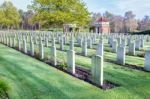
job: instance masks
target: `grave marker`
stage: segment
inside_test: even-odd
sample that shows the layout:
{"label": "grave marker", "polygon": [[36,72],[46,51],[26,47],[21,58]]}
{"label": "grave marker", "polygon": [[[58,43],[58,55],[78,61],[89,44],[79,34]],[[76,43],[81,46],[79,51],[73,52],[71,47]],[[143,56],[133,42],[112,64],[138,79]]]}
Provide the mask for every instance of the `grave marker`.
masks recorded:
{"label": "grave marker", "polygon": [[145,54],[145,58],[144,69],[148,71],[150,71],[150,51],[147,51]]}
{"label": "grave marker", "polygon": [[103,57],[101,56],[95,55],[97,56],[93,56],[92,59],[92,81],[97,84],[102,86],[103,84]]}
{"label": "grave marker", "polygon": [[117,63],[121,65],[125,65],[125,47],[119,46],[118,45],[117,54]]}
{"label": "grave marker", "polygon": [[72,73],[75,74],[75,51],[71,50],[68,50],[67,53],[67,66],[68,64],[67,70]]}

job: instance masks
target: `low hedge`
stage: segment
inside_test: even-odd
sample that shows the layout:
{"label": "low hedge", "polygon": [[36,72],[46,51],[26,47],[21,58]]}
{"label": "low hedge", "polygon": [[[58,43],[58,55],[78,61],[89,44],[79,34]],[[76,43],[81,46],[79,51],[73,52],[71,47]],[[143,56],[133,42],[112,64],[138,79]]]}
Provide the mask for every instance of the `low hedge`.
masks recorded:
{"label": "low hedge", "polygon": [[131,34],[136,35],[150,35],[150,30],[145,30],[147,31],[136,32],[132,32]]}

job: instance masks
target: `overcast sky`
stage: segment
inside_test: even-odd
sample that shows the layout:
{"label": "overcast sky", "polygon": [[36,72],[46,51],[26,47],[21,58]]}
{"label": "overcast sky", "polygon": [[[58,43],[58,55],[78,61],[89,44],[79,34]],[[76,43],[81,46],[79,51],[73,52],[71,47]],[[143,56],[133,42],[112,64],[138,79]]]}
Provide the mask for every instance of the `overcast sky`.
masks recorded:
{"label": "overcast sky", "polygon": [[[102,13],[106,11],[109,11],[115,14],[122,15],[124,15],[125,12],[130,10],[134,12],[137,16],[137,18],[141,18],[146,15],[149,15],[150,17],[150,0],[83,0],[86,4],[90,12],[100,12]],[[8,1],[12,1],[15,6],[20,9],[27,10],[27,5],[31,3],[32,0],[10,0]],[[4,2],[6,0],[0,0],[0,4]]]}

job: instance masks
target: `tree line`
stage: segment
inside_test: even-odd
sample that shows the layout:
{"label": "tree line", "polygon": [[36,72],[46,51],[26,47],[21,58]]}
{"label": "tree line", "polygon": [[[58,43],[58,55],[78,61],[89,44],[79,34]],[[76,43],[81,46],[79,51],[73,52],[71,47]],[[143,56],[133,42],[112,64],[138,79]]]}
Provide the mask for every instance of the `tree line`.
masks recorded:
{"label": "tree line", "polygon": [[141,31],[150,30],[150,16],[146,15],[140,20],[141,19],[136,19],[136,15],[131,11],[129,11],[125,12],[124,16],[118,15],[116,15],[110,12],[106,11],[106,12],[102,14],[100,13],[92,13],[92,22],[95,22],[93,21],[100,17],[104,17],[108,19],[110,23],[111,32],[116,33],[121,33],[132,32],[136,32]]}
{"label": "tree line", "polygon": [[17,9],[10,1],[6,1],[1,5],[0,6],[0,28],[3,29],[31,29],[33,30],[52,27],[55,28],[62,28],[64,23],[65,24],[76,24],[80,27],[89,28],[92,23],[95,22],[96,19],[100,17],[104,17],[108,19],[110,23],[111,32],[121,33],[124,32],[132,32],[148,30],[150,29],[150,18],[147,14],[142,20],[136,19],[136,15],[131,11],[125,12],[124,16],[118,15],[116,15],[112,13],[107,11],[103,14],[99,13],[90,13],[87,9],[86,4],[81,0],[33,0],[31,5],[28,5],[28,11],[18,10]]}

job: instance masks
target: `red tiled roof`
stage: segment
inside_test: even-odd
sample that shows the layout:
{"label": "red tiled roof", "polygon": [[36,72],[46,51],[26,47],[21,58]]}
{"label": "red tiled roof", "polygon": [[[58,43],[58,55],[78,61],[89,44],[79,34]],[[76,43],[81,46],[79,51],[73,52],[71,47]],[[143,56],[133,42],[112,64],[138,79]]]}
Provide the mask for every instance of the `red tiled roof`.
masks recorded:
{"label": "red tiled roof", "polygon": [[109,22],[108,19],[102,17],[100,18],[99,18],[95,21],[98,22]]}

